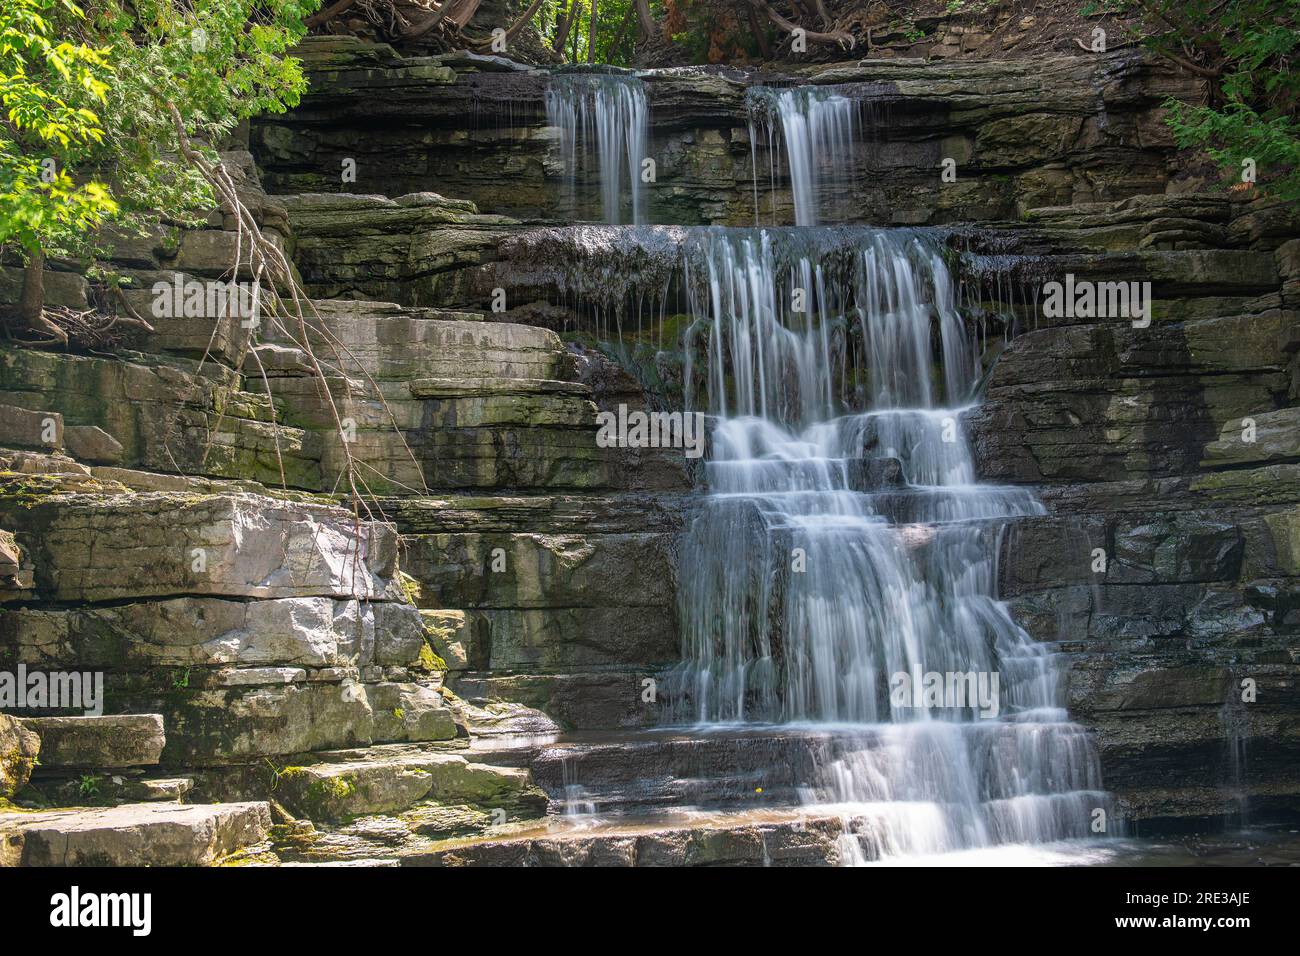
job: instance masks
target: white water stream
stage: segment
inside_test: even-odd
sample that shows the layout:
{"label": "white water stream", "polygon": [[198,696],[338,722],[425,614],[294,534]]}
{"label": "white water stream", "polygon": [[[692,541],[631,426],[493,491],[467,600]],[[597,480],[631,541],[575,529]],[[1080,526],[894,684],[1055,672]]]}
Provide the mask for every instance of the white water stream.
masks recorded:
{"label": "white water stream", "polygon": [[[854,821],[845,852],[866,859],[1088,836],[1098,810],[1110,811],[1085,730],[1067,720],[1060,672],[1052,655],[1017,626],[995,594],[998,537],[1006,521],[1043,510],[1024,489],[978,484],[961,422],[962,406],[970,401],[977,365],[955,305],[955,285],[939,249],[917,234],[901,231],[865,232],[851,277],[824,275],[815,256],[798,253],[799,230],[714,230],[687,255],[693,312],[707,341],[707,391],[696,403],[718,419],[707,469],[709,494],[682,550],[679,594],[685,658],[673,678],[685,719],[706,723],[760,721],[838,726],[836,755],[803,790],[806,803],[837,806]],[[996,716],[981,716],[979,706],[916,706],[891,698],[899,675],[930,675],[970,675],[996,687]],[[897,459],[904,482],[874,485],[872,459]],[[865,412],[848,408],[855,396],[865,399]],[[790,307],[802,294],[806,312]]]}
{"label": "white water stream", "polygon": [[598,73],[554,74],[546,94],[547,123],[559,130],[560,151],[571,199],[574,194],[580,171],[598,184],[604,223],[615,224],[644,222],[642,163],[648,156],[648,105],[641,80],[626,75]]}

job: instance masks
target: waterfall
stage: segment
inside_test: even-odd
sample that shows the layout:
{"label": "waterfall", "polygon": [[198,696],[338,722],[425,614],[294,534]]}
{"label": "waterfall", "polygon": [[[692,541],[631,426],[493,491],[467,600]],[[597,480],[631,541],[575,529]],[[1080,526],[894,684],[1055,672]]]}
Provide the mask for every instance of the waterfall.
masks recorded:
{"label": "waterfall", "polygon": [[[637,225],[645,220],[641,184],[642,161],[648,156],[648,106],[642,82],[637,78],[619,74],[597,73],[555,74],[545,94],[548,123],[559,130],[561,158],[572,200],[580,168],[599,185],[603,219],[608,224],[618,224],[627,221]],[[624,219],[625,195],[631,219]]]}
{"label": "waterfall", "polygon": [[[960,416],[971,400],[979,365],[957,309],[954,279],[937,244],[920,232],[861,230],[849,267],[832,268],[817,253],[818,230],[711,230],[697,235],[684,253],[695,350],[704,356],[703,392],[690,400],[717,417],[706,473],[709,491],[682,547],[679,593],[684,658],[667,683],[684,719],[699,722],[810,722],[839,727],[834,753],[804,789],[807,802],[855,807],[846,852],[870,858],[1090,835],[1096,809],[1110,813],[1095,754],[1083,729],[1067,720],[1061,672],[1053,654],[1030,638],[996,597],[999,538],[1008,520],[1045,511],[1028,490],[978,484]],[[919,687],[934,674],[956,691],[984,682],[992,708],[965,697],[899,697],[900,674]]]}
{"label": "waterfall", "polygon": [[787,163],[795,212],[795,225],[810,226],[819,223],[821,206],[832,204],[829,195],[835,189],[853,181],[858,119],[858,106],[854,100],[831,88],[805,86],[785,89],[753,88],[747,94],[755,184],[755,215],[759,214],[757,197],[758,163],[756,146],[760,129],[765,134],[768,153],[774,165],[778,151],[776,137],[778,131]]}

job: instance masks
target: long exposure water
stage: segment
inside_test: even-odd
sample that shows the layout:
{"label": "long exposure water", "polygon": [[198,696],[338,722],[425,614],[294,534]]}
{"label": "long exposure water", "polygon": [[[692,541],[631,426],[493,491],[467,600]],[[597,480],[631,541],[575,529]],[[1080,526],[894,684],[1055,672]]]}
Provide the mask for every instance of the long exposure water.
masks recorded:
{"label": "long exposure water", "polygon": [[[979,483],[962,421],[981,371],[978,345],[959,312],[958,287],[938,240],[922,231],[815,225],[852,174],[858,109],[853,100],[825,87],[750,90],[751,144],[764,131],[772,161],[783,151],[789,172],[796,228],[648,230],[573,236],[583,252],[571,275],[578,293],[612,268],[624,275],[637,258],[624,239],[662,261],[666,245],[692,320],[684,349],[686,405],[712,416],[706,497],[680,549],[678,594],[683,655],[666,683],[675,721],[702,729],[722,725],[759,730],[744,747],[768,747],[760,728],[779,725],[783,750],[795,760],[788,790],[799,803],[839,812],[846,824],[841,854],[851,861],[900,860],[991,848],[1056,843],[1117,829],[1089,736],[1066,714],[1062,671],[1055,656],[1018,626],[997,596],[997,555],[1007,524],[1044,511],[1028,490]],[[579,169],[579,146],[593,143],[605,219],[616,224],[625,208],[641,221],[638,165],[646,147],[646,101],[638,80],[607,74],[557,75],[546,99],[571,177]],[[594,805],[565,765],[565,806],[580,817]]]}
{"label": "long exposure water", "polygon": [[552,76],[545,98],[549,124],[559,130],[561,155],[571,200],[581,171],[598,184],[603,219],[608,224],[644,223],[642,164],[647,157],[648,108],[643,84],[636,77],[604,73],[563,73]]}
{"label": "long exposure water", "polygon": [[[1087,836],[1110,810],[1089,738],[1066,715],[1057,660],[1017,626],[996,594],[997,538],[1008,520],[1043,511],[1028,491],[978,484],[961,420],[979,367],[955,305],[956,286],[938,247],[917,232],[864,230],[853,271],[829,273],[814,255],[791,250],[802,230],[707,230],[685,254],[697,334],[705,337],[707,388],[692,401],[717,419],[707,471],[708,495],[682,550],[679,588],[684,660],[672,677],[682,718],[705,724],[724,722],[815,723],[838,728],[831,754],[801,790],[805,803],[840,805],[855,820],[844,850],[863,859]],[[937,674],[947,687],[996,688],[992,708],[968,698],[899,696],[904,675],[916,685]]]}
{"label": "long exposure water", "polygon": [[854,154],[858,133],[860,104],[832,88],[816,87],[772,88],[756,87],[746,93],[750,119],[750,140],[754,170],[756,219],[761,216],[757,188],[759,176],[757,147],[761,132],[772,168],[769,173],[775,182],[775,164],[783,153],[788,168],[796,225],[813,226],[821,222],[821,210],[832,203],[831,191],[851,180],[854,167]]}

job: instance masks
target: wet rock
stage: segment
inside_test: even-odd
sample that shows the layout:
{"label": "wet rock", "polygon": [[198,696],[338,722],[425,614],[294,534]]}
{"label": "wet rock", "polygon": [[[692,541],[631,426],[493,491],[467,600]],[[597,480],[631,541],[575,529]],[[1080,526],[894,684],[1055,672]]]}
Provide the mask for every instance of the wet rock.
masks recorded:
{"label": "wet rock", "polygon": [[401,854],[402,866],[600,866],[837,865],[841,860],[839,841],[845,822],[837,818],[791,815],[791,819],[708,821],[696,826],[662,826],[650,829],[622,831],[616,828],[591,834],[544,835],[514,839],[450,841],[445,845]]}

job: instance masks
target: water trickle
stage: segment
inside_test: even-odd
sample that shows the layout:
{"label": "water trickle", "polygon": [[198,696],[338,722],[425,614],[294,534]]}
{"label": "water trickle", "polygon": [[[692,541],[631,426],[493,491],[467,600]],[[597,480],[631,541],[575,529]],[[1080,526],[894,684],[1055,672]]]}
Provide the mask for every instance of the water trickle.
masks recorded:
{"label": "water trickle", "polygon": [[[705,386],[692,402],[717,417],[706,473],[710,491],[682,549],[679,590],[684,659],[667,682],[682,719],[702,722],[811,722],[840,729],[803,791],[806,802],[846,807],[845,857],[865,859],[1090,835],[1098,808],[1110,813],[1095,754],[1084,729],[1068,721],[1057,659],[1016,624],[996,595],[996,557],[1007,521],[1044,510],[1025,489],[978,484],[961,419],[980,371],[972,340],[956,308],[956,285],[938,245],[921,234],[900,230],[861,231],[849,267],[830,268],[802,230],[712,230],[694,235],[684,258]],[[993,708],[965,697],[921,707],[895,696],[900,673],[920,684],[924,675],[972,675],[968,690],[983,676]]]}
{"label": "water trickle", "polygon": [[571,204],[576,202],[576,186],[580,172],[587,183],[596,182],[601,199],[603,220],[610,224],[645,222],[641,184],[642,162],[648,155],[648,108],[643,84],[638,78],[620,74],[586,72],[554,75],[545,95],[548,123],[560,131],[560,157],[565,171]]}
{"label": "water trickle", "polygon": [[[856,101],[831,87],[806,86],[782,89],[759,87],[750,89],[747,94],[754,165],[756,221],[760,216],[757,188],[759,174],[756,145],[762,132],[772,164],[770,172],[774,181],[777,152],[783,152],[788,169],[795,212],[795,225],[814,226],[823,218],[822,210],[833,206],[835,197],[841,195],[844,185],[852,184],[859,122],[859,109]],[[777,150],[779,134],[782,150]]]}

